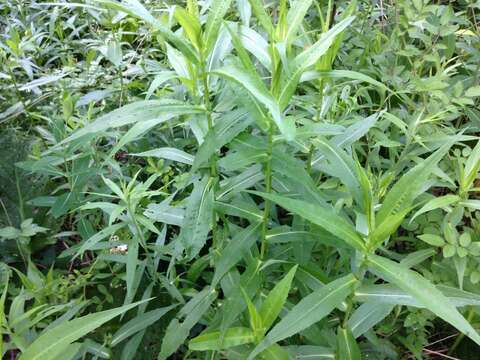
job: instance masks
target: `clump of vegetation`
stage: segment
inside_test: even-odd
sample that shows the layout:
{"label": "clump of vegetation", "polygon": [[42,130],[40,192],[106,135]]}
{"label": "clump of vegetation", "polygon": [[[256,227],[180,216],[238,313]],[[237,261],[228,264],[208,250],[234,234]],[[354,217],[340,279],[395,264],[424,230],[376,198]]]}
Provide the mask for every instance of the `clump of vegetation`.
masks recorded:
{"label": "clump of vegetation", "polygon": [[181,1],[95,0],[50,2],[5,0],[0,6],[0,309],[0,356],[5,359],[36,360],[105,359],[336,359],[477,358],[480,341],[480,202],[479,189],[480,148],[479,75],[480,54],[479,3],[474,1],[436,2],[425,0],[371,1],[294,0],[239,0]]}

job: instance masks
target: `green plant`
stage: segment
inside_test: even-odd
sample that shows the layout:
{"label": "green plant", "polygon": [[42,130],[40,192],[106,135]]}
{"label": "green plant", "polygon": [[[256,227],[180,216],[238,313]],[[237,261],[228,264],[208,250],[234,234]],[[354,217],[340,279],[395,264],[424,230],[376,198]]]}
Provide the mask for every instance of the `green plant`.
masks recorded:
{"label": "green plant", "polygon": [[[449,348],[450,355],[480,344],[476,308],[480,303],[478,171],[480,167],[478,92],[478,3],[460,1],[447,4],[416,0],[390,2],[287,0],[235,0],[143,2],[136,0],[88,0],[77,3],[33,3],[29,10],[10,3],[0,6],[0,21],[5,28],[0,40],[1,78],[6,80],[0,124],[9,134],[21,134],[29,149],[4,166],[10,175],[0,177],[2,218],[0,247],[15,255],[2,257],[2,269],[13,269],[14,277],[1,277],[0,322],[5,344],[1,353],[22,359],[95,358],[144,359],[149,353],[160,359],[290,359],[299,358],[374,359],[424,358]],[[33,195],[22,186],[35,177],[43,184]],[[60,340],[54,348],[48,348],[54,337]]]}

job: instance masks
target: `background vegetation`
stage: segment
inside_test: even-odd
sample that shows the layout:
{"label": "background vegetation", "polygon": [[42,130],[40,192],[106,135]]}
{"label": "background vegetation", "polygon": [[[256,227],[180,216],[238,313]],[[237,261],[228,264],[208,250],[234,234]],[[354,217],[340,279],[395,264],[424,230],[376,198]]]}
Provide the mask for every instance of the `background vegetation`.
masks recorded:
{"label": "background vegetation", "polygon": [[29,0],[1,0],[0,9],[0,356],[5,359],[38,360],[105,359],[392,359],[422,358],[477,359],[480,342],[480,192],[478,178],[480,159],[479,67],[480,63],[479,1],[377,0],[231,0],[179,1],[97,0],[48,2]]}

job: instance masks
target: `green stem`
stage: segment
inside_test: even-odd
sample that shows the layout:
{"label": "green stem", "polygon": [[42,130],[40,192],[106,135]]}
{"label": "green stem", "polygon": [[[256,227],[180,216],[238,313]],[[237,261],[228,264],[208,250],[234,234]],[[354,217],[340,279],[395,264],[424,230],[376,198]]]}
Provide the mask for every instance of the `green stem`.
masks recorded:
{"label": "green stem", "polygon": [[[271,119],[269,119],[268,137],[267,150],[267,161],[265,167],[265,188],[266,193],[271,193],[272,187],[272,165],[273,141],[273,125]],[[264,205],[264,211],[263,216],[261,246],[260,257],[262,261],[267,249],[266,237],[268,228],[268,224],[270,209],[270,201],[266,199]]]}
{"label": "green stem", "polygon": [[[450,355],[452,355],[456,349],[463,339],[465,335],[462,333],[460,333],[456,339],[454,343],[450,348],[447,354]],[[466,320],[470,323],[472,322],[475,312],[473,308],[474,307],[470,307]]]}
{"label": "green stem", "polygon": [[123,78],[122,69],[120,66],[118,69],[118,75],[120,82],[120,94],[119,103],[119,107],[121,107],[123,103],[124,83]]}
{"label": "green stem", "polygon": [[[208,83],[208,78],[206,69],[206,65],[204,56],[202,53],[201,60],[201,75],[204,89],[203,98],[204,103],[206,110],[207,122],[209,131],[212,131],[213,127],[212,111],[210,99],[210,93]],[[216,154],[213,154],[210,163],[210,176],[213,180],[213,184],[212,188],[215,193],[215,189],[216,191],[218,173],[217,172],[217,159]],[[215,248],[217,245],[217,215],[215,210],[213,207],[212,212],[212,246]]]}
{"label": "green stem", "polygon": [[24,209],[23,198],[21,191],[18,174],[16,167],[14,170],[15,174],[16,182],[16,187],[18,198],[19,208],[19,212],[22,223],[25,219]]}

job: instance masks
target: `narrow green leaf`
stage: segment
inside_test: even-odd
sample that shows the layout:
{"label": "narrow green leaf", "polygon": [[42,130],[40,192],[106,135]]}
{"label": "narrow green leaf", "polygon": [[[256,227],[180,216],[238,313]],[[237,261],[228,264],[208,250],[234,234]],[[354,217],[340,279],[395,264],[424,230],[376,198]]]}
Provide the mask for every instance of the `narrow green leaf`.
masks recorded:
{"label": "narrow green leaf", "polygon": [[267,297],[264,301],[260,309],[260,315],[262,319],[264,327],[268,330],[279,315],[286,301],[291,287],[292,281],[295,275],[298,265],[294,265],[281,281],[276,284]]}
{"label": "narrow green leaf", "polygon": [[456,195],[450,194],[448,194],[443,196],[437,197],[435,197],[430,200],[415,213],[410,220],[412,223],[414,219],[420,215],[433,210],[446,207],[460,200],[460,197]]}
{"label": "narrow green leaf", "polygon": [[399,212],[411,206],[415,198],[419,195],[419,191],[435,168],[440,160],[442,159],[458,138],[454,137],[443,145],[435,152],[427,158],[418,164],[401,177],[399,181],[389,190],[376,217],[377,224],[380,224],[384,221],[391,215]]}
{"label": "narrow green leaf", "polygon": [[213,46],[217,37],[218,33],[224,17],[230,7],[231,0],[213,0],[211,3],[210,9],[208,13],[205,31],[204,36],[204,50],[207,55]]}
{"label": "narrow green leaf", "polygon": [[267,33],[269,36],[273,36],[275,30],[270,17],[265,10],[265,6],[262,0],[249,0],[249,2],[252,8],[252,10],[256,18]]}
{"label": "narrow green leaf", "polygon": [[244,70],[237,65],[229,64],[220,69],[214,71],[214,73],[237,83],[247,90],[256,101],[264,105],[269,111],[273,120],[286,139],[290,141],[294,139],[295,133],[295,129],[293,125],[285,120],[282,115],[279,106],[257,74],[253,74]]}
{"label": "narrow green leaf", "polygon": [[304,19],[306,14],[312,3],[312,0],[296,0],[291,3],[290,8],[287,14],[286,18],[286,22],[288,25],[286,30],[286,34],[284,39],[287,45],[292,44]]}
{"label": "narrow green leaf", "polygon": [[206,176],[194,185],[194,189],[189,197],[185,216],[179,237],[186,250],[187,254],[190,259],[194,258],[205,244],[210,228],[213,212],[214,196],[211,182],[208,176]]}
{"label": "narrow green leaf", "polygon": [[168,326],[162,341],[161,351],[157,358],[160,360],[165,360],[177,350],[179,346],[183,344],[189,335],[190,331],[194,325],[198,323],[204,314],[209,308],[211,304],[215,299],[217,295],[215,291],[209,287],[207,287],[197,294],[187,303],[182,308],[176,318],[173,319]]}
{"label": "narrow green leaf", "polygon": [[374,272],[378,274],[381,278],[394,284],[411,295],[420,303],[439,317],[449,323],[474,341],[480,345],[480,336],[466,319],[462,316],[451,302],[428,280],[423,277],[419,274],[393,261],[376,255],[370,254],[368,257],[368,262]]}
{"label": "narrow green leaf", "polygon": [[249,356],[248,360],[254,359],[256,355],[260,353],[271,345],[300,332],[319,321],[326,316],[342,301],[352,292],[358,280],[351,274],[325,285],[320,289],[303,298],[299,303],[295,305],[289,313],[269,332],[265,338],[252,352]]}
{"label": "narrow green leaf", "polygon": [[238,134],[244,130],[251,124],[252,120],[249,113],[244,109],[238,109],[222,116],[222,121],[216,123],[213,129],[209,130],[206,135],[195,156],[192,172],[194,171],[209,160],[211,156],[223,146],[231,142]]}
{"label": "narrow green leaf", "polygon": [[117,308],[83,316],[79,318],[65,322],[52,329],[47,331],[39,336],[21,355],[19,360],[53,360],[68,348],[70,344],[92,331],[106,322],[149,300],[145,300]]}
{"label": "narrow green leaf", "polygon": [[113,336],[111,341],[111,345],[115,346],[127,338],[144,329],[153,324],[169,311],[178,305],[172,305],[170,306],[156,309],[139,315],[129,321],[122,326]]}
{"label": "narrow green leaf", "polygon": [[251,329],[243,327],[236,327],[227,329],[222,339],[220,331],[208,332],[200,335],[189,341],[189,349],[193,351],[217,351],[237,346],[254,342],[254,335]]}
{"label": "narrow green leaf", "polygon": [[348,327],[344,328],[340,326],[337,331],[337,344],[336,359],[341,360],[361,360],[361,355],[360,350],[351,331]]}
{"label": "narrow green leaf", "polygon": [[212,282],[212,287],[215,287],[221,279],[245,254],[256,241],[258,238],[258,231],[260,223],[254,223],[237,234],[230,240],[226,247],[222,250],[220,255],[215,262],[215,271]]}
{"label": "narrow green leaf", "polygon": [[190,165],[192,165],[194,160],[193,156],[181,150],[175,148],[167,147],[160,148],[154,149],[140,153],[136,153],[130,154],[130,156],[147,157],[161,158],[179,162]]}
{"label": "narrow green leaf", "polygon": [[251,191],[251,192],[271,201],[281,206],[291,212],[298,215],[315,224],[323,228],[359,251],[365,251],[366,248],[363,240],[352,225],[342,217],[335,214],[333,210],[319,206],[303,201],[292,199],[282,196]]}
{"label": "narrow green leaf", "polygon": [[376,249],[384,241],[391,235],[396,231],[403,221],[406,215],[411,211],[411,206],[401,211],[390,216],[378,226],[374,230],[369,236],[368,242],[371,249]]}
{"label": "narrow green leaf", "polygon": [[318,41],[310,47],[298,55],[293,61],[288,73],[282,73],[281,85],[279,94],[275,97],[278,99],[279,108],[282,110],[286,107],[295,90],[303,72],[316,63],[321,56],[326,53],[336,37],[349,26],[354,19],[354,17],[348,17],[337,24],[325,33],[323,33]]}
{"label": "narrow green leaf", "polygon": [[199,59],[195,50],[184,38],[174,33],[166,27],[156,18],[137,0],[123,0],[119,2],[112,0],[95,0],[108,8],[112,8],[138,18],[144,21],[154,29],[160,33],[165,39],[173,44],[194,63],[199,63]]}
{"label": "narrow green leaf", "polygon": [[300,82],[306,81],[310,81],[315,79],[330,78],[345,78],[359,81],[367,83],[386,91],[391,91],[387,86],[380,82],[374,79],[369,76],[355,71],[345,70],[316,71],[313,70],[304,72],[301,77]]}
{"label": "narrow green leaf", "polygon": [[366,302],[361,305],[353,312],[348,321],[348,326],[352,333],[354,338],[357,338],[365,333],[372,328],[390,314],[394,307],[394,305],[390,304],[385,304],[379,303],[375,301],[369,301],[371,302]]}
{"label": "narrow green leaf", "polygon": [[99,134],[107,130],[120,127],[141,121],[156,119],[160,117],[168,119],[173,115],[177,116],[182,115],[204,113],[203,107],[189,105],[184,103],[179,103],[172,100],[145,100],[136,102],[126,105],[107,114],[102,116],[78,130],[57,145],[58,146],[78,139],[89,134]]}
{"label": "narrow green leaf", "polygon": [[196,17],[191,14],[186,10],[179,6],[175,6],[174,17],[182,27],[184,29],[185,33],[191,42],[199,51],[202,45],[201,42],[201,26],[197,17]]}

